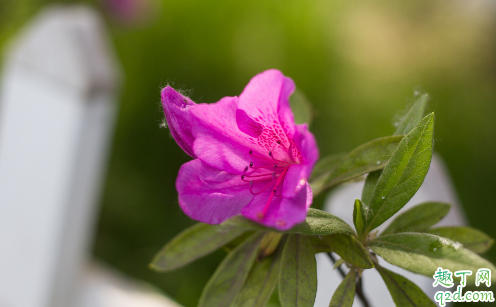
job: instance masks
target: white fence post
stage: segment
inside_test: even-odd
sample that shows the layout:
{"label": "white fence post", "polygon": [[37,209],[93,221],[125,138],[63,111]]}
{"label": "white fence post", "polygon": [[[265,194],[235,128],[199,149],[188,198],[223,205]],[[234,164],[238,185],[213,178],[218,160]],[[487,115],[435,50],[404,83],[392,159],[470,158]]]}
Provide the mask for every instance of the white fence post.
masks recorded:
{"label": "white fence post", "polygon": [[0,91],[0,307],[68,307],[73,306],[83,268],[86,264],[96,207],[116,109],[115,98],[118,73],[97,14],[87,7],[69,7],[55,6],[43,11],[14,42],[6,56]]}

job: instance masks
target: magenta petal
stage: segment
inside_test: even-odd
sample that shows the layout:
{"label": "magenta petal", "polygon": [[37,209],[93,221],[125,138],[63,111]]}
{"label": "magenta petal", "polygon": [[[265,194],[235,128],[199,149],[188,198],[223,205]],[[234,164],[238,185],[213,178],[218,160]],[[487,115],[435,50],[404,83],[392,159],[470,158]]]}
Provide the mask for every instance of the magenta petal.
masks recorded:
{"label": "magenta petal", "polygon": [[252,200],[253,196],[250,192],[248,183],[242,181],[239,175],[234,175],[211,167],[204,163],[198,159],[184,163],[180,169],[176,183],[176,187],[179,195],[179,203],[184,212],[193,219],[210,224],[218,224],[231,217],[241,213],[241,209],[245,206]]}
{"label": "magenta petal", "polygon": [[281,89],[279,100],[278,109],[278,113],[280,121],[285,124],[285,129],[288,134],[294,135],[294,129],[295,125],[294,120],[294,116],[290,106],[289,98],[295,89],[295,85],[292,79],[285,77]]}
{"label": "magenta petal", "polygon": [[191,108],[197,105],[187,97],[180,94],[168,85],[162,90],[161,95],[162,105],[168,126],[173,137],[181,148],[189,155],[194,158],[196,157],[193,152],[193,140],[194,140],[191,129]]}
{"label": "magenta petal", "polygon": [[238,127],[241,131],[250,136],[255,138],[259,137],[262,132],[263,132],[263,126],[248,116],[245,111],[241,110],[242,109],[237,109],[236,112],[236,121],[238,125]]}
{"label": "magenta petal", "polygon": [[281,203],[281,207],[278,213],[279,215],[279,219],[288,221],[286,228],[280,230],[285,230],[289,229],[295,225],[304,221],[306,217],[308,210],[312,204],[313,198],[313,194],[309,184],[306,182],[306,188],[301,189],[298,193],[294,198],[284,198],[283,202]]}
{"label": "magenta petal", "polygon": [[237,101],[238,97],[225,97],[218,102],[213,104],[199,104],[192,110],[193,118],[193,133],[195,140],[193,145],[194,153],[203,161],[211,166],[233,174],[243,174],[243,169],[251,163],[252,159],[249,153],[251,149],[256,153],[258,148],[253,142],[253,138],[240,130],[236,121]]}
{"label": "magenta petal", "polygon": [[[288,111],[291,112],[289,105],[289,96],[295,90],[294,82],[289,78],[284,76],[279,70],[271,69],[272,70],[267,70],[253,77],[243,91],[239,97],[239,108],[245,111],[250,117],[255,118],[262,116],[268,113],[275,115],[277,115],[280,108],[284,109],[284,114]],[[287,122],[286,125],[295,125],[291,122]]]}
{"label": "magenta petal", "polygon": [[[295,88],[294,83],[291,78],[286,77],[278,70],[272,69],[263,72],[252,78],[239,97],[239,108],[247,113],[252,119],[259,119],[262,123],[273,124],[284,129],[286,133],[293,134],[294,124],[293,115],[289,103],[289,97]],[[280,139],[283,143],[286,140]]]}
{"label": "magenta petal", "polygon": [[307,165],[301,164],[297,165],[292,165],[289,169],[285,178],[283,185],[283,196],[291,198],[295,196],[300,190],[306,186],[307,181],[308,177],[307,172],[308,174],[308,169]]}
{"label": "magenta petal", "polygon": [[319,158],[319,153],[316,140],[314,136],[308,129],[307,124],[296,125],[294,140],[297,147],[303,158],[303,164],[308,165],[308,174],[307,179],[310,174],[315,164]]}
{"label": "magenta petal", "polygon": [[288,171],[283,186],[283,197],[293,197],[305,186],[306,182],[310,176],[313,168],[319,157],[319,153],[315,139],[312,133],[307,130],[307,124],[296,125],[295,135],[294,140],[298,149],[302,156],[302,163],[298,165],[292,165]]}
{"label": "magenta petal", "polygon": [[301,189],[293,198],[278,197],[274,197],[262,219],[260,219],[260,213],[264,210],[267,200],[270,195],[270,190],[254,197],[252,201],[242,210],[242,214],[246,217],[254,221],[269,227],[275,228],[283,231],[291,228],[296,224],[303,222],[305,220],[308,209],[312,202],[312,193],[308,183],[305,188]]}

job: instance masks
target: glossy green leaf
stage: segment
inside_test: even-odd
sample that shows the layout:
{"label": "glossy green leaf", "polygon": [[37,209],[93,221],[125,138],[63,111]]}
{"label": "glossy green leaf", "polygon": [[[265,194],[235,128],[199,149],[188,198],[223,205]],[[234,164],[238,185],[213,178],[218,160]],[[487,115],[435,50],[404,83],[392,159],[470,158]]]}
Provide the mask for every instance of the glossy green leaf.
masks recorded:
{"label": "glossy green leaf", "polygon": [[370,204],[366,204],[368,207],[366,225],[366,234],[377,227],[396,213],[410,200],[420,187],[423,182],[429,168],[433,149],[434,113],[428,115],[406,136],[402,140],[394,152],[387,165],[383,171],[377,183],[371,198]]}
{"label": "glossy green leaf", "polygon": [[483,253],[490,249],[494,242],[492,238],[483,232],[479,230],[470,227],[466,227],[462,226],[458,227],[452,226],[454,227],[442,227],[430,229],[425,232],[427,232],[442,237],[447,238],[456,242],[463,244],[463,247],[477,253]]}
{"label": "glossy green leaf", "polygon": [[241,289],[249,273],[258,254],[260,243],[263,237],[263,233],[256,233],[249,238],[243,243],[226,256],[206,285],[200,298],[199,307],[208,307],[212,306],[225,307],[229,307],[233,303],[236,296]]}
{"label": "glossy green leaf", "polygon": [[234,227],[227,227],[198,223],[182,232],[163,247],[163,249],[156,254],[150,266],[153,269],[159,271],[169,271],[183,266],[216,250],[234,239],[244,233],[246,229]]}
{"label": "glossy green leaf", "polygon": [[493,264],[478,255],[467,249],[463,248],[461,244],[451,240],[434,235],[425,233],[399,233],[373,239],[369,244],[372,250],[386,261],[410,271],[432,277],[439,266],[450,271],[467,270],[471,270],[475,272],[480,268],[490,268],[496,274],[496,269]]}
{"label": "glossy green leaf", "polygon": [[279,273],[281,253],[277,253],[274,255],[263,259],[259,262],[256,262],[250,272],[245,283],[237,296],[233,307],[256,307],[265,306],[272,294],[277,284]]}
{"label": "glossy green leaf", "polygon": [[[309,235],[327,235],[337,233],[355,234],[353,230],[349,225],[339,218],[331,214],[321,210],[310,208],[307,214],[305,222],[296,225],[292,228],[286,231],[282,231],[285,233],[299,233]],[[255,230],[281,232],[279,231],[262,225],[241,216],[235,216],[225,221],[222,225],[242,227]]]}
{"label": "glossy green leaf", "polygon": [[396,306],[413,307],[434,307],[436,306],[432,300],[415,284],[406,278],[400,275],[386,269],[380,266],[376,267],[385,283],[391,295]]}
{"label": "glossy green leaf", "polygon": [[311,104],[308,99],[303,92],[298,89],[296,89],[294,93],[289,97],[291,109],[293,111],[295,124],[300,124],[307,123],[309,127],[312,120],[312,111]]}
{"label": "glossy green leaf", "polygon": [[435,202],[428,202],[415,206],[408,210],[397,216],[389,226],[385,229],[381,235],[385,235],[402,232],[422,232],[438,222],[447,214],[451,206],[447,203]]}
{"label": "glossy green leaf", "polygon": [[356,283],[356,277],[357,273],[355,269],[351,269],[347,274],[335,291],[330,302],[329,307],[352,307],[355,295]]}
{"label": "glossy green leaf", "polygon": [[402,119],[399,123],[395,132],[394,135],[405,135],[409,133],[413,129],[414,129],[424,116],[424,114],[429,98],[429,94],[421,94],[417,99],[405,116]]}
{"label": "glossy green leaf", "polygon": [[317,273],[316,260],[312,249],[311,242],[306,235],[292,234],[287,239],[282,255],[279,279],[279,297],[282,307],[313,307],[317,289]]}
{"label": "glossy green leaf", "polygon": [[354,236],[345,234],[337,234],[333,235],[324,237],[327,241],[333,252],[337,254],[343,259],[349,263],[358,267],[366,269],[369,269],[374,267],[373,263],[370,258],[368,253],[364,247]]}
{"label": "glossy green leaf", "polygon": [[361,200],[363,204],[365,204],[369,205],[372,197],[372,195],[378,180],[382,174],[382,170],[380,170],[369,173],[366,177],[363,189],[362,190]]}
{"label": "glossy green leaf", "polygon": [[356,199],[354,204],[353,217],[353,222],[356,230],[359,237],[361,237],[364,231],[365,216],[364,207],[363,203],[358,199]]}
{"label": "glossy green leaf", "polygon": [[373,140],[356,148],[343,157],[329,175],[324,184],[324,188],[329,188],[338,184],[349,180],[367,173],[375,171],[384,168],[392,154],[404,136],[390,136]]}

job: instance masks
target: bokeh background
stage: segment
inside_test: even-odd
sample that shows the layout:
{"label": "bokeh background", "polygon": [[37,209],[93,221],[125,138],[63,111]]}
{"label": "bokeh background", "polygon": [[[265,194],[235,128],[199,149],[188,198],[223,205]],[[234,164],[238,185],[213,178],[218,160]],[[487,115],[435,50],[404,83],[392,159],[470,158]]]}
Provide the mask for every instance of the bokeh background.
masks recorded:
{"label": "bokeh background", "polygon": [[[471,225],[496,237],[496,63],[496,3],[491,0],[406,0],[402,1],[286,0],[237,0],[93,0],[83,1],[99,9],[104,16],[125,76],[120,99],[120,108],[93,251],[97,258],[116,267],[129,275],[153,283],[186,307],[196,306],[201,290],[225,253],[220,251],[175,272],[161,274],[148,270],[148,263],[156,252],[177,233],[193,223],[178,207],[175,179],[179,167],[190,159],[175,143],[167,129],[160,128],[163,116],[159,100],[160,88],[167,84],[186,91],[195,102],[214,102],[225,96],[238,96],[252,76],[266,69],[276,68],[294,79],[297,86],[313,103],[314,119],[311,130],[315,133],[322,156],[351,149],[372,139],[392,134],[394,122],[413,100],[415,90],[431,94],[430,111],[436,111],[435,149],[445,160]],[[0,50],[41,7],[53,1],[31,0],[0,0]],[[485,256],[496,263],[496,247]]]}

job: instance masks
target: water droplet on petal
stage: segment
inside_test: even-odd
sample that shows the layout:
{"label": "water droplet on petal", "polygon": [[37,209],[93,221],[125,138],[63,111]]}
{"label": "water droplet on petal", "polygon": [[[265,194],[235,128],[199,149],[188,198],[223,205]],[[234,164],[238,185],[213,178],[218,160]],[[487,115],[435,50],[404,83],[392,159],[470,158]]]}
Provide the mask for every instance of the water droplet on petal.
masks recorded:
{"label": "water droplet on petal", "polygon": [[299,183],[301,185],[305,185],[305,179],[301,179]]}

